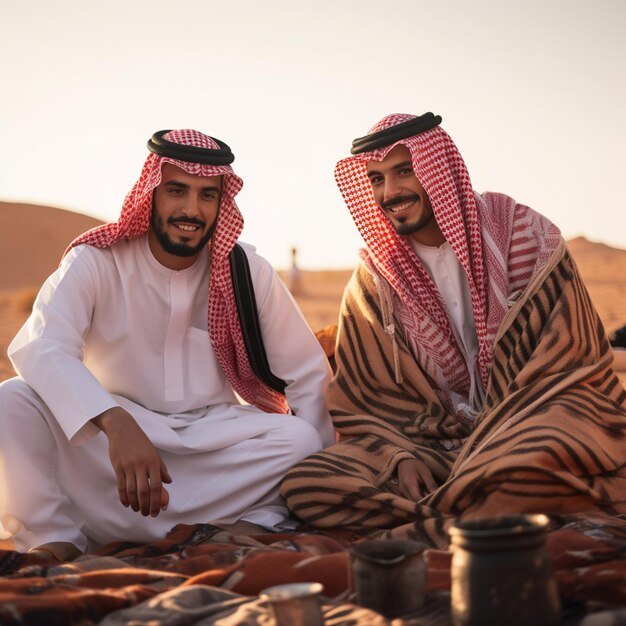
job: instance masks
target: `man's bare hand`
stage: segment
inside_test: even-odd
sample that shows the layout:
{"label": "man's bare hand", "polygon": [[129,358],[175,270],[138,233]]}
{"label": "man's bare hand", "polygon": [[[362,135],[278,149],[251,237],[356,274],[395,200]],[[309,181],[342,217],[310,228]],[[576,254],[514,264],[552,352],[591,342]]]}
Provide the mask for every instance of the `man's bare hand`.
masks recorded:
{"label": "man's bare hand", "polygon": [[406,498],[416,502],[426,495],[423,491],[424,479],[420,474],[420,463],[415,459],[403,459],[398,463],[397,470],[400,494]]}
{"label": "man's bare hand", "polygon": [[169,495],[162,483],[172,483],[171,478],[164,463],[155,447],[131,415],[120,407],[113,407],[92,419],[92,422],[96,425],[107,435],[109,443],[109,457],[116,476],[120,501],[126,507],[130,506],[134,511],[139,511],[145,516],[157,516],[161,510],[165,510],[169,503]]}

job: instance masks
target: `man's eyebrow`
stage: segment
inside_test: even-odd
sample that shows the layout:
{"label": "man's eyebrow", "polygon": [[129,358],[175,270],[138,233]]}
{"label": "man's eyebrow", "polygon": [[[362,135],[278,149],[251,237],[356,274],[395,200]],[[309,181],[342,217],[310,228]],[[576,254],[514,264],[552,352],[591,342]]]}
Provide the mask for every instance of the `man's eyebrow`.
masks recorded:
{"label": "man's eyebrow", "polygon": [[[391,169],[395,171],[406,168],[412,169],[412,163],[409,159],[400,163],[394,165]],[[367,176],[370,177],[374,175],[379,175],[381,174],[380,170],[372,169],[367,171]]]}
{"label": "man's eyebrow", "polygon": [[216,186],[206,186],[208,187],[203,187],[202,190],[204,192],[209,192],[213,191],[219,193],[221,193],[221,188]]}
{"label": "man's eyebrow", "polygon": [[187,188],[190,186],[185,183],[172,179],[171,179],[165,182],[166,187],[167,186],[175,186],[180,187]]}
{"label": "man's eyebrow", "polygon": [[[165,186],[172,187],[177,187],[187,189],[191,186],[183,182],[175,180],[176,179],[172,179],[165,182]],[[202,188],[202,192],[213,191],[221,194],[221,188],[217,186],[207,186]]]}
{"label": "man's eyebrow", "polygon": [[410,160],[405,161],[397,164],[392,167],[393,170],[397,170],[402,169],[408,167],[412,169],[412,164]]}

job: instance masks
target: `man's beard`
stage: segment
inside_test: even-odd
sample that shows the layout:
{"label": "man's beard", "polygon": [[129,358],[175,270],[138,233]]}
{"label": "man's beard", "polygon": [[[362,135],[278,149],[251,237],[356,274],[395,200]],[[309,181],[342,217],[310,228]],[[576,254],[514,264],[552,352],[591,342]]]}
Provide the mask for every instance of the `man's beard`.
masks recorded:
{"label": "man's beard", "polygon": [[430,221],[433,217],[433,212],[423,215],[414,222],[404,222],[400,223],[392,222],[392,224],[399,235],[410,235],[419,231],[425,227]]}
{"label": "man's beard", "polygon": [[[423,205],[425,211],[414,221],[406,221],[400,222],[393,218],[389,218],[398,235],[410,235],[419,231],[427,225],[434,216],[431,206]],[[388,210],[397,205],[412,201],[418,201],[423,200],[418,194],[411,194],[392,199],[381,204],[381,209]]]}
{"label": "man's beard", "polygon": [[[198,254],[207,244],[214,232],[217,224],[217,217],[204,235],[196,245],[192,246],[186,243],[173,241],[168,234],[163,226],[163,222],[156,212],[153,208],[150,220],[151,227],[159,243],[164,251],[175,256],[184,257],[189,257]],[[184,221],[190,224],[198,225],[202,229],[206,224],[198,220],[191,219],[185,220],[175,220],[169,219],[168,223]]]}

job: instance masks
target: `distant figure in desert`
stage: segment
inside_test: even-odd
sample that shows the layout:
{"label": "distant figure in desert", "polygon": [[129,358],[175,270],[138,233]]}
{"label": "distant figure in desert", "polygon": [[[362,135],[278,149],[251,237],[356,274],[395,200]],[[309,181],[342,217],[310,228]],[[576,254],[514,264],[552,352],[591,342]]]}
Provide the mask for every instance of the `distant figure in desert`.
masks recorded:
{"label": "distant figure in desert", "polygon": [[326,357],[276,272],[249,244],[240,244],[247,258],[267,360],[273,374],[285,382],[284,394],[265,384],[253,370],[237,312],[229,259],[244,224],[234,198],[243,185],[229,164],[235,159],[227,144],[192,129],[156,132],[148,143],[149,153],[139,179],[126,198],[118,222],[92,229],[72,242],[58,270],[42,285],[31,315],[9,347],[9,356],[18,375],[0,385],[0,521],[13,536],[17,550],[30,550],[62,560],[72,559],[88,548],[116,540],[147,541],[163,538],[175,524],[209,522],[241,532],[290,528],[294,525],[278,492],[278,483],[291,465],[335,440],[324,397],[331,372]]}
{"label": "distant figure in desert", "polygon": [[294,295],[300,295],[302,291],[301,273],[297,263],[297,255],[298,251],[296,247],[291,247],[291,261],[287,276],[287,282],[290,292]]}
{"label": "distant figure in desert", "polygon": [[610,341],[611,345],[615,348],[619,348],[626,349],[626,324],[613,331],[609,336]]}
{"label": "distant figure in desert", "polygon": [[440,126],[441,118],[430,113],[420,116],[393,114],[381,120],[364,137],[354,140],[350,157],[339,162],[334,173],[341,192],[366,245],[343,299],[335,356],[337,372],[329,391],[329,406],[341,441],[304,461],[288,473],[281,490],[293,512],[312,527],[327,528],[340,526],[385,537],[416,538],[438,546],[448,545],[447,526],[456,518],[531,512],[604,515],[625,514],[626,393],[611,365],[612,357],[609,341],[560,232],[547,218],[501,193],[475,193],[462,157],[449,135]]}

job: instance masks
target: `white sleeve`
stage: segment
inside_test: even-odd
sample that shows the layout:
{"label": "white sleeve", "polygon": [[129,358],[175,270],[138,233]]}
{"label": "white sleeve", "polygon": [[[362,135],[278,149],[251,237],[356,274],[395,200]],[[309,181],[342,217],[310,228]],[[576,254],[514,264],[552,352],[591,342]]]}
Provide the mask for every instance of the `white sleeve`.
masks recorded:
{"label": "white sleeve", "polygon": [[327,409],[326,394],[332,372],[327,357],[287,288],[268,262],[254,252],[252,247],[244,244],[250,265],[263,341],[269,365],[272,373],[287,382],[285,393],[289,406],[295,415],[313,425],[320,434],[325,447],[335,443],[334,429]]}
{"label": "white sleeve", "polygon": [[67,254],[58,270],[44,283],[34,303],[32,313],[11,343],[8,350],[9,357],[17,373],[43,400],[69,439],[74,443],[81,443],[98,433],[99,429],[88,420],[118,404],[82,362],[84,338],[89,329],[98,285],[96,266],[92,254],[82,247],[77,247]]}

